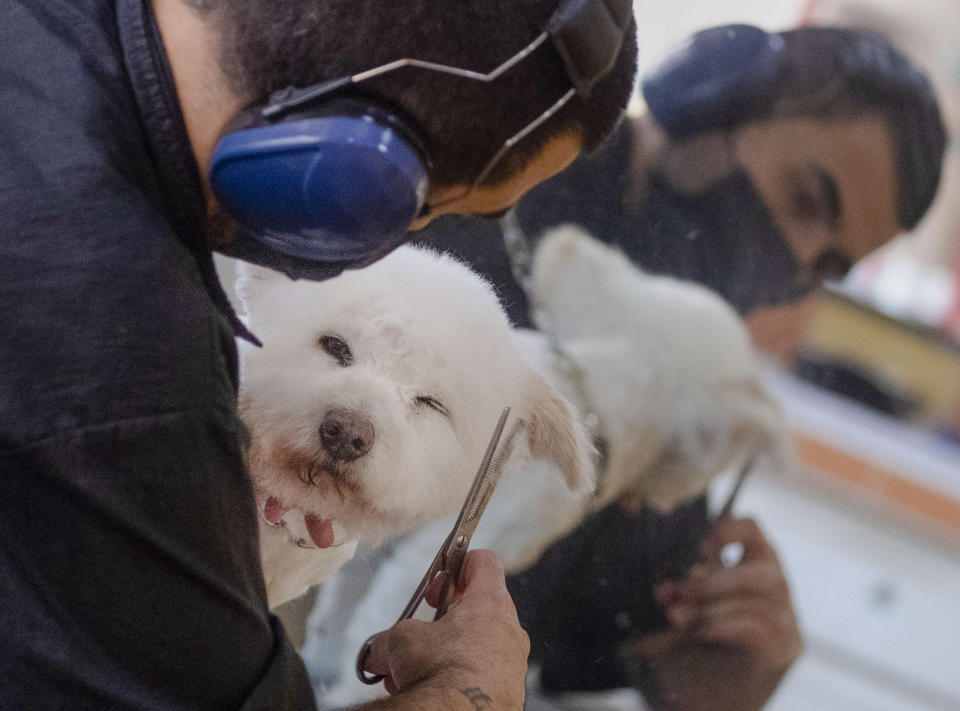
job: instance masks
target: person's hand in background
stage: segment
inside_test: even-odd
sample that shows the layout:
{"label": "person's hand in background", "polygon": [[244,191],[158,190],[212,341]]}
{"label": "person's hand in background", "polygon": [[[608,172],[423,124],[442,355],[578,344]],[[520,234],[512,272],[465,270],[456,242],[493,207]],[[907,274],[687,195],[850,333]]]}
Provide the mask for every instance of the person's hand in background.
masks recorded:
{"label": "person's hand in background", "polygon": [[[698,560],[681,580],[664,581],[654,591],[669,623],[669,629],[630,642],[621,649],[627,668],[636,668],[638,659],[644,659],[652,671],[657,687],[654,702],[658,708],[688,711],[752,711],[763,707],[792,663],[799,657],[803,647],[787,583],[776,554],[754,521],[747,519],[724,519],[717,523],[701,544]],[[729,544],[739,544],[743,551],[738,560],[722,555]]]}

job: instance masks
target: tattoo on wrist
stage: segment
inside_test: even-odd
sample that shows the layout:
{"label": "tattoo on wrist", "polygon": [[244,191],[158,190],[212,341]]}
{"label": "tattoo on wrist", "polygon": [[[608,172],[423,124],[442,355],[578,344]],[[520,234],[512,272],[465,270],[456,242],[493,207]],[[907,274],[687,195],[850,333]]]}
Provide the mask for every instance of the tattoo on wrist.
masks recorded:
{"label": "tattoo on wrist", "polygon": [[477,711],[481,711],[492,708],[492,699],[485,694],[481,689],[474,687],[463,689],[459,690],[471,703]]}

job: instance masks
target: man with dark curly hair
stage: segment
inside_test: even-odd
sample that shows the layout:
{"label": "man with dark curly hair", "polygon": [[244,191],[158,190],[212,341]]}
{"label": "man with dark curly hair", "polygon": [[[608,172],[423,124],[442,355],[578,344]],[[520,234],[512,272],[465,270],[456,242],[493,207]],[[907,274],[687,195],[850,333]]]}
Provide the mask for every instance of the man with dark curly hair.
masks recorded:
{"label": "man with dark curly hair", "polygon": [[[0,22],[0,302],[3,306],[0,356],[0,627],[0,709],[309,709],[315,705],[303,665],[267,605],[257,546],[256,510],[236,407],[237,371],[235,335],[254,340],[232,312],[213,269],[212,248],[301,277],[324,278],[378,259],[438,214],[499,212],[599,141],[618,121],[632,87],[636,48],[630,0],[324,0],[10,0]],[[376,638],[368,668],[384,675],[394,696],[375,708],[456,709],[521,708],[527,644],[495,558],[481,551],[467,558],[461,589],[447,616],[433,624],[408,623]],[[382,204],[398,209],[381,231],[350,228],[380,222]],[[319,144],[296,180],[289,168]],[[405,199],[394,204],[393,184],[403,184]]]}

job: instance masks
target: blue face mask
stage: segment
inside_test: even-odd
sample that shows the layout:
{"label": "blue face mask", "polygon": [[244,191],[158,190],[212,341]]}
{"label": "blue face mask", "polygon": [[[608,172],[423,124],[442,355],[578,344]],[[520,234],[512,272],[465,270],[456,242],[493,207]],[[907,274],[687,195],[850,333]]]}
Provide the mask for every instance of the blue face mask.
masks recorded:
{"label": "blue face mask", "polygon": [[[718,292],[742,314],[758,306],[782,304],[799,298],[816,287],[816,281],[807,275],[775,223],[747,173],[740,168],[715,183],[704,192],[694,195],[683,193],[658,176],[651,177],[648,193],[637,228],[644,230],[644,253],[635,258],[649,270],[699,282]],[[630,240],[625,240],[620,245],[630,254]]]}

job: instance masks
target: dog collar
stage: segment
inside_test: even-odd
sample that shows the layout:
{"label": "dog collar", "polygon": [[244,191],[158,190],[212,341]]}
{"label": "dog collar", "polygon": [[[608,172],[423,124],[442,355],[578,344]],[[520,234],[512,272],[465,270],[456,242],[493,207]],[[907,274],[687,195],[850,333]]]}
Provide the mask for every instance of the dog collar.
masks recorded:
{"label": "dog collar", "polygon": [[603,492],[609,461],[609,447],[600,415],[592,405],[587,392],[584,371],[564,347],[552,326],[549,311],[536,297],[533,291],[533,247],[531,237],[522,229],[515,210],[511,209],[499,221],[502,235],[513,276],[525,294],[529,305],[531,321],[547,339],[554,361],[554,367],[571,387],[584,425],[587,429],[597,453],[597,480],[593,495],[596,500]]}

